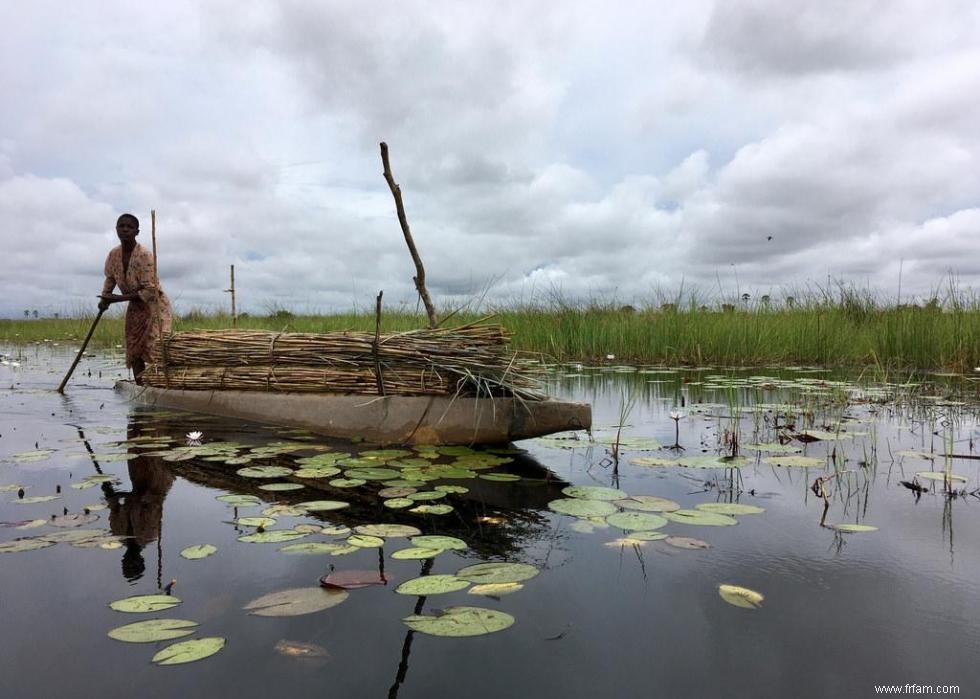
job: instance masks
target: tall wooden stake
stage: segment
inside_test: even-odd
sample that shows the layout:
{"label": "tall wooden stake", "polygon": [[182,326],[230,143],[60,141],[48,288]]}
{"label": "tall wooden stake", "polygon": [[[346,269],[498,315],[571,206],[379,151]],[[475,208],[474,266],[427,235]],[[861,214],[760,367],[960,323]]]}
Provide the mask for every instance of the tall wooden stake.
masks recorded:
{"label": "tall wooden stake", "polygon": [[160,354],[163,360],[166,387],[170,387],[167,350],[167,346],[163,336],[162,312],[161,313],[159,296],[163,294],[158,272],[156,230],[156,213],[155,209],[151,209],[151,233],[154,276],[156,283],[158,295],[156,311],[158,328],[158,340],[160,344]]}
{"label": "tall wooden stake", "polygon": [[415,286],[422,301],[426,308],[430,327],[435,329],[438,325],[436,312],[425,285],[425,274],[422,262],[414,243],[404,209],[399,185],[395,182],[389,165],[388,147],[385,142],[381,142],[380,147],[383,166],[383,173],[395,200],[397,214],[401,228],[416,268],[416,275],[413,279]]}
{"label": "tall wooden stake", "polygon": [[231,318],[233,327],[237,326],[236,302],[235,289],[235,276],[234,265],[230,265],[230,288],[225,291],[230,293],[231,301]]}

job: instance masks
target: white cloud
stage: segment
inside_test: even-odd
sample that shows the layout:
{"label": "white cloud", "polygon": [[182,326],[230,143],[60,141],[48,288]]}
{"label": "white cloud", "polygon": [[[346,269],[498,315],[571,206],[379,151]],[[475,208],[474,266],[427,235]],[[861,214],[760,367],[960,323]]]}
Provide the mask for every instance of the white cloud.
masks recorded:
{"label": "white cloud", "polygon": [[0,215],[2,315],[19,315],[26,306],[62,312],[93,306],[115,218],[123,210],[139,214],[148,243],[150,208],[159,209],[160,273],[179,310],[227,305],[228,265],[235,264],[241,305],[258,312],[275,306],[326,310],[370,307],[379,288],[390,307],[415,307],[412,267],[381,171],[377,142],[386,138],[431,289],[440,298],[514,299],[535,293],[638,300],[682,284],[731,295],[737,287],[755,294],[836,276],[892,294],[901,267],[904,293],[926,295],[950,272],[965,286],[980,283],[975,242],[980,188],[980,102],[980,15],[972,3],[714,3],[704,0],[683,5],[473,4],[407,2],[386,13],[341,3],[179,2],[158,8],[111,1],[83,11],[58,3],[5,4],[0,11],[6,39],[0,47]]}

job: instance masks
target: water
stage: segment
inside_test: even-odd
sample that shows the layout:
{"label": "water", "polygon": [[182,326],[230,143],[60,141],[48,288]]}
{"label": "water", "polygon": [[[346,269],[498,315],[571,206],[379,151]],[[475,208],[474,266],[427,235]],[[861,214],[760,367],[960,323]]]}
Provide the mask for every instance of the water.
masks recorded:
{"label": "water", "polygon": [[[132,410],[110,390],[123,371],[115,354],[86,358],[63,397],[53,391],[72,356],[64,348],[9,348],[0,373],[0,485],[25,486],[25,497],[60,494],[60,500],[16,505],[17,492],[0,492],[0,522],[11,525],[104,504],[89,527],[125,536],[121,549],[77,548],[64,542],[39,550],[0,555],[0,693],[13,697],[142,695],[263,697],[275,694],[389,697],[455,696],[644,697],[871,696],[878,684],[958,685],[965,696],[977,692],[973,663],[980,645],[980,544],[980,500],[968,494],[945,498],[940,482],[919,498],[898,482],[943,465],[901,451],[975,454],[977,385],[963,378],[933,376],[919,386],[856,385],[812,370],[646,372],[563,368],[553,384],[556,395],[593,402],[596,437],[614,434],[624,401],[635,399],[622,434],[673,444],[676,428],[669,411],[679,411],[679,450],[623,450],[617,466],[602,443],[565,450],[537,440],[519,443],[510,463],[477,472],[518,474],[516,483],[465,478],[432,482],[468,487],[469,493],[446,495],[451,514],[422,516],[381,506],[377,483],[338,489],[313,480],[301,492],[260,491],[263,481],[235,475],[240,466],[198,458],[170,463],[155,455],[114,462],[108,453],[145,454],[147,450],[113,444],[145,435],[167,435],[183,446],[186,432],[201,430],[205,445],[229,439],[248,449],[285,441],[351,452],[368,446],[331,443],[298,432],[173,413]],[[700,527],[670,522],[662,532],[703,539],[710,550],[682,550],[659,542],[607,545],[625,535],[613,527],[582,534],[546,506],[569,484],[618,487],[632,495],[658,495],[690,508],[699,503],[736,501],[766,508],[763,514],[738,516],[738,526]],[[237,538],[255,530],[231,523],[236,516],[255,516],[267,505],[318,499],[349,501],[348,509],[278,519],[277,530],[303,523],[350,526],[397,521],[466,540],[469,551],[445,551],[427,563],[390,558],[409,542],[400,538],[344,556],[290,556],[277,551],[284,544],[246,544]],[[842,534],[820,524],[824,503],[809,488],[828,469],[770,466],[748,444],[773,442],[785,422],[861,435],[806,444],[807,456],[834,457],[845,474],[831,490],[825,523],[858,522],[879,527],[872,533]],[[420,598],[396,594],[395,586],[422,573],[450,574],[467,565],[492,560],[529,563],[542,571],[518,592],[495,599],[457,592]],[[355,590],[337,607],[304,616],[273,618],[252,617],[241,607],[268,592],[315,585],[330,569],[382,572],[389,584]],[[106,637],[110,629],[149,617],[187,619],[201,624],[193,637],[224,636],[227,646],[211,658],[182,666],[157,667],[149,659],[169,642],[127,644]],[[458,605],[486,607],[513,615],[515,624],[502,632],[469,638],[440,638],[409,630],[402,618]],[[735,429],[749,461],[739,470],[639,466],[633,459],[706,455],[725,448]],[[152,615],[116,613],[107,603],[132,595],[155,593],[174,578],[179,607]],[[742,585],[766,596],[759,609],[734,608],[717,594],[722,583]],[[979,460],[953,459],[951,470],[968,478],[961,491],[977,489]],[[0,542],[64,531],[48,524],[29,531],[0,526]],[[283,640],[323,648],[323,657],[288,656],[275,648]],[[258,494],[264,505],[236,509],[214,498],[227,493]],[[118,476],[118,482],[79,490],[69,487],[100,471]],[[182,548],[207,542],[218,552],[200,561],[180,558]],[[308,449],[246,464],[281,465],[317,453]],[[10,457],[37,449],[55,450],[48,458],[23,464]],[[296,541],[339,541],[344,537],[315,534]]]}

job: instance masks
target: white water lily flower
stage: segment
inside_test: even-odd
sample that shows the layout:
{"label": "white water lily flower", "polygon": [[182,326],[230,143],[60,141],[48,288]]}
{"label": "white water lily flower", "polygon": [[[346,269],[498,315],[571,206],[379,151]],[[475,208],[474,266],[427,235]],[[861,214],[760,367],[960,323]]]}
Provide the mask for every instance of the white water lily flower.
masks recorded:
{"label": "white water lily flower", "polygon": [[191,431],[185,435],[187,440],[188,444],[200,444],[200,441],[203,436],[203,432],[199,431]]}
{"label": "white water lily flower", "polygon": [[680,411],[670,411],[669,415],[671,419],[676,420],[682,419],[685,415]]}
{"label": "white water lily flower", "polygon": [[615,359],[615,355],[613,354],[607,354],[606,357],[607,360],[613,360]]}

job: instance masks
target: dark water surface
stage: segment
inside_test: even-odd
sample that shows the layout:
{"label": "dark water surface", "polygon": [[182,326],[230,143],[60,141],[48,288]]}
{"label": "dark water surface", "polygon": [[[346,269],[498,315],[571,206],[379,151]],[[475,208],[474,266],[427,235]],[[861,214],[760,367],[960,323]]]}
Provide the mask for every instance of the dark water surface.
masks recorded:
{"label": "dark water surface", "polygon": [[[15,490],[0,491],[0,543],[76,530],[50,525],[18,530],[22,522],[89,510],[99,519],[83,526],[118,538],[121,548],[76,547],[65,541],[39,550],[0,553],[0,695],[7,697],[141,696],[234,697],[301,696],[370,697],[778,697],[873,696],[881,684],[958,685],[963,696],[980,694],[976,665],[980,643],[980,507],[977,459],[952,458],[956,496],[943,495],[943,483],[917,479],[930,490],[919,497],[898,482],[946,465],[920,453],[980,454],[976,384],[968,378],[933,376],[913,385],[847,383],[813,370],[640,370],[565,367],[555,376],[555,395],[593,402],[595,438],[609,437],[625,412],[624,436],[674,443],[676,411],[681,450],[623,447],[617,466],[600,440],[526,441],[503,463],[475,473],[515,473],[521,480],[501,482],[471,477],[420,483],[420,491],[445,483],[470,488],[436,501],[455,508],[447,515],[423,515],[382,507],[376,480],[355,488],[332,488],[325,479],[306,480],[303,491],[267,492],[257,487],[268,482],[235,474],[243,466],[199,457],[170,462],[126,440],[165,435],[182,447],[188,431],[201,430],[203,445],[234,440],[238,453],[276,443],[297,443],[303,450],[259,458],[245,465],[288,465],[324,450],[361,452],[370,445],[337,444],[299,432],[195,416],[133,410],[111,390],[123,373],[118,355],[99,355],[84,359],[65,397],[53,392],[72,357],[64,347],[0,348],[0,486],[23,486],[25,497],[59,495],[59,499],[22,505]],[[764,507],[765,513],[737,516],[738,526],[695,526],[671,521],[658,532],[707,541],[710,550],[685,550],[657,541],[615,543],[629,533],[596,523],[594,531],[547,508],[569,484],[617,487],[632,495],[658,495],[689,509],[700,503],[736,502]],[[272,505],[321,499],[350,502],[344,510],[281,517],[270,529],[400,522],[467,541],[467,551],[446,551],[426,562],[393,559],[390,554],[411,544],[401,537],[342,556],[282,554],[278,543],[244,544],[237,537],[255,530],[231,522]],[[241,609],[248,601],[277,590],[311,586],[332,569],[382,571],[389,584],[355,590],[339,606],[302,616],[263,619]],[[541,570],[520,591],[494,599],[460,591],[420,598],[395,593],[397,584],[424,574],[452,574],[464,566],[487,561],[525,562]],[[137,644],[114,641],[106,633],[121,625],[154,617],[196,620],[199,636],[224,636],[224,650],[199,662],[170,667],[154,666],[152,655],[173,641]],[[461,605],[503,610],[517,621],[504,631],[468,638],[441,638],[409,630],[402,618]],[[771,443],[807,428],[836,432],[839,438],[789,443],[822,460],[818,468],[776,466],[749,445]],[[735,433],[748,460],[739,469],[638,465],[634,459],[703,456],[728,452]],[[123,614],[108,603],[131,595],[156,593],[174,578],[179,607],[153,614]],[[809,489],[815,478],[835,471],[844,473],[831,483],[826,523],[862,523],[879,528],[872,533],[842,533],[820,524],[824,503]],[[765,595],[760,609],[737,608],[720,598],[719,584],[742,585]],[[282,640],[319,646],[322,657],[296,657],[275,649]],[[215,498],[230,493],[258,495],[263,504],[237,509]],[[193,544],[213,544],[218,552],[198,561],[178,555]],[[73,489],[101,471],[118,481]],[[344,536],[315,533],[291,543],[342,540]]]}

